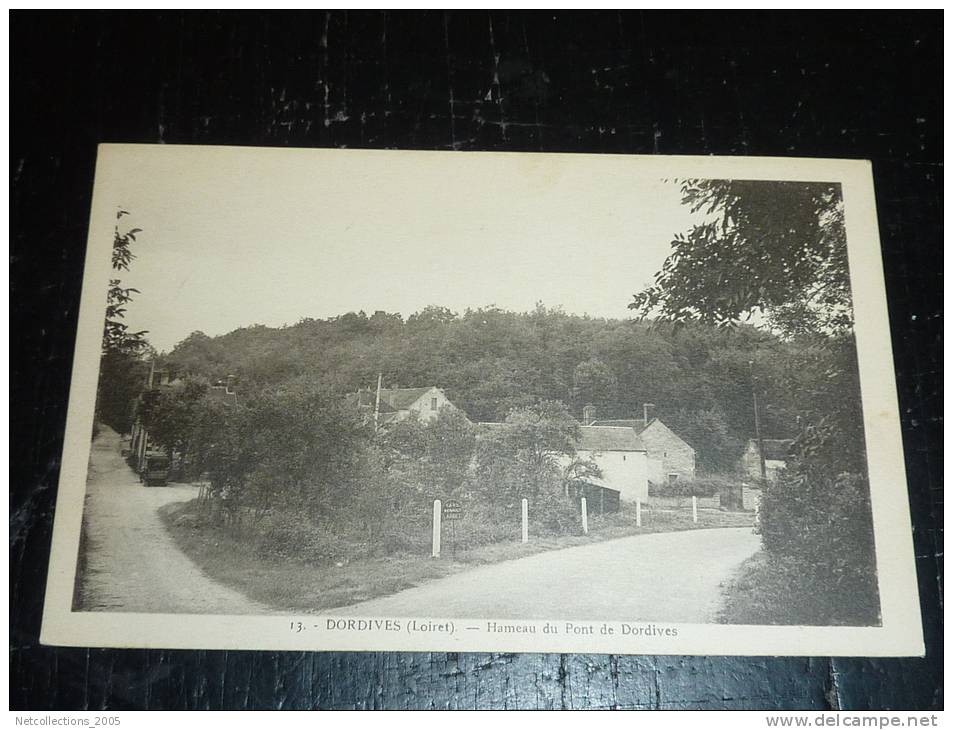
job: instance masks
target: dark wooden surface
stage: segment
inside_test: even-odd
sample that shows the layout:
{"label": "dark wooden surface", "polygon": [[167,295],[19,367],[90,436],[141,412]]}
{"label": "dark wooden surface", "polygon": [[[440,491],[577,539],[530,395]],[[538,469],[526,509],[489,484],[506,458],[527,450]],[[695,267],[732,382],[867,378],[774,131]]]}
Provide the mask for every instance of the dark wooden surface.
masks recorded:
{"label": "dark wooden surface", "polygon": [[[857,14],[425,13],[202,14],[14,13],[11,22],[12,60],[11,447],[11,705],[15,708],[817,708],[936,708],[942,706],[940,401],[941,383],[941,14],[908,12],[887,15]],[[96,144],[104,141],[395,148],[849,157],[873,159],[928,657],[924,659],[649,657],[570,655],[212,652],[56,649],[37,643],[64,425]]]}

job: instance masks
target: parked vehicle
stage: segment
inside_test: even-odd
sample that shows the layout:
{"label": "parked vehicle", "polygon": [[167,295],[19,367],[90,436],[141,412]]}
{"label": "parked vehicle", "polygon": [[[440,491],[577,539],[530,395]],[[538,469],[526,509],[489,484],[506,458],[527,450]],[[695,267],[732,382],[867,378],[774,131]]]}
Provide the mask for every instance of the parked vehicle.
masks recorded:
{"label": "parked vehicle", "polygon": [[141,479],[146,486],[166,486],[169,475],[169,460],[166,455],[147,455],[141,476]]}

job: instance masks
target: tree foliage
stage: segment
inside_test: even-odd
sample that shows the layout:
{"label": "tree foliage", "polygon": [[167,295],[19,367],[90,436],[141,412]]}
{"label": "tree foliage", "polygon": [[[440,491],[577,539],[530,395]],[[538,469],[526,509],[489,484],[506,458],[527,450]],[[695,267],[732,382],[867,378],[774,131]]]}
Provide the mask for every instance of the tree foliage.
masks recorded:
{"label": "tree foliage", "polygon": [[580,437],[580,426],[563,403],[555,401],[542,401],[532,407],[513,408],[503,423],[485,426],[477,447],[473,480],[474,489],[486,500],[508,506],[511,513],[522,498],[527,498],[532,503],[536,521],[545,528],[558,531],[572,529],[576,521],[575,509],[569,499],[571,488],[587,476],[600,476],[598,469],[593,463],[576,459],[576,446]]}
{"label": "tree foliage", "polygon": [[[123,353],[133,355],[139,354],[148,344],[145,339],[146,331],[131,332],[123,321],[128,305],[139,291],[134,288],[122,286],[121,278],[114,278],[109,281],[107,293],[107,302],[102,347],[103,353]],[[117,212],[111,258],[111,264],[114,271],[127,271],[135,256],[132,250],[132,245],[141,229],[134,228],[120,232],[119,221],[129,213],[120,208]]]}
{"label": "tree foliage", "polygon": [[[121,278],[113,278],[109,281],[101,350],[99,385],[97,391],[96,418],[120,432],[128,431],[132,422],[132,405],[141,390],[145,369],[140,357],[149,349],[145,331],[130,331],[127,324],[123,321],[129,304],[139,290],[122,286]],[[117,212],[111,257],[111,264],[114,271],[127,271],[135,256],[131,248],[141,230],[135,227],[121,232],[119,221],[129,213],[119,208]]]}
{"label": "tree foliage", "polygon": [[721,326],[731,324],[754,312],[762,312],[774,326],[786,334],[847,333],[853,324],[841,190],[837,184],[777,181],[692,179],[681,182],[682,202],[704,218],[688,231],[675,233],[671,251],[652,285],[635,295],[630,307],[644,316],[652,314],[673,323],[697,320]]}
{"label": "tree foliage", "polygon": [[877,589],[877,574],[868,477],[865,469],[856,468],[863,459],[863,453],[843,453],[843,445],[851,443],[839,437],[834,422],[823,418],[818,424],[809,426],[800,434],[793,447],[793,458],[776,482],[768,484],[763,495],[760,527],[765,548],[774,554],[795,557],[808,582],[822,586],[829,595],[829,613],[813,618],[820,625],[836,625],[848,605],[854,622],[872,626],[880,620],[880,605]]}
{"label": "tree foliage", "polygon": [[[716,463],[727,459],[731,438],[732,407],[744,407],[746,386],[760,395],[765,421],[771,423],[785,408],[772,394],[789,393],[793,398],[790,412],[797,424],[792,457],[777,482],[766,485],[760,518],[764,548],[801,566],[830,592],[830,605],[856,602],[869,622],[876,622],[879,609],[860,389],[852,328],[853,319],[841,190],[837,184],[732,180],[683,180],[683,202],[705,218],[685,233],[676,233],[671,251],[653,285],[637,294],[630,307],[645,316],[652,314],[673,323],[699,322],[720,327],[736,324],[743,317],[760,314],[793,348],[768,348],[749,353],[725,350],[717,357],[728,378],[725,409],[673,415],[672,421],[708,444],[703,459]],[[820,622],[834,622],[833,616],[819,617]]]}
{"label": "tree foliage", "polygon": [[[357,325],[361,317],[304,320],[288,328],[246,327],[216,338],[193,332],[167,356],[171,368],[213,381],[227,373],[236,375],[236,386],[251,391],[274,388],[299,380],[341,395],[375,385],[380,372],[387,386],[438,385],[473,422],[503,421],[513,408],[527,408],[545,400],[567,403],[578,420],[586,403],[596,404],[596,418],[641,418],[643,402],[656,404],[654,413],[696,448],[699,463],[710,470],[731,468],[754,431],[749,361],[754,360],[760,398],[766,407],[763,423],[766,438],[795,437],[800,422],[825,411],[832,393],[842,387],[845,399],[851,395],[852,370],[837,363],[852,356],[852,343],[847,340],[836,348],[811,336],[784,338],[747,325],[726,329],[690,322],[677,329],[637,322],[588,318],[542,307],[520,314],[493,308],[471,310],[457,315],[445,310],[425,310],[425,316],[412,315],[403,322],[388,317],[388,326],[378,333]],[[726,429],[724,438],[707,439],[681,432],[679,427],[712,412],[720,414]]]}
{"label": "tree foliage", "polygon": [[580,410],[587,405],[593,405],[601,412],[605,412],[613,408],[618,399],[618,381],[616,375],[608,365],[598,358],[591,358],[578,364],[573,372],[573,399],[576,406]]}
{"label": "tree foliage", "polygon": [[389,426],[381,431],[379,438],[392,477],[405,485],[404,491],[415,486],[432,498],[448,498],[457,495],[467,476],[474,452],[476,439],[475,429],[463,413],[445,405],[438,413],[437,417],[427,422],[422,422],[414,416]]}
{"label": "tree foliage", "polygon": [[197,468],[208,473],[214,495],[235,506],[251,506],[260,512],[272,509],[279,498],[281,508],[295,510],[314,519],[326,518],[333,505],[342,502],[338,490],[342,481],[363,458],[363,448],[368,439],[367,429],[353,410],[347,409],[341,400],[307,383],[298,382],[282,388],[247,393],[232,403],[207,397],[193,416],[192,456]]}
{"label": "tree foliage", "polygon": [[208,391],[208,384],[202,380],[188,379],[163,388],[144,391],[140,397],[139,406],[139,415],[152,443],[167,449],[170,453],[174,450],[186,454],[190,449],[194,425],[198,416],[198,410]]}

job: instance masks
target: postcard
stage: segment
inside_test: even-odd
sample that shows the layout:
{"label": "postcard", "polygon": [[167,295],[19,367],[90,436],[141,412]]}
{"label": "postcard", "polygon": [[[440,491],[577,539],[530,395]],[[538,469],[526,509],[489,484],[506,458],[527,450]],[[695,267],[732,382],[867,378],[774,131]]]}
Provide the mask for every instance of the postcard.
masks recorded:
{"label": "postcard", "polygon": [[871,168],[867,161],[844,160],[104,145],[99,150],[41,641],[48,645],[230,649],[568,652],[646,654],[917,656],[924,651]]}

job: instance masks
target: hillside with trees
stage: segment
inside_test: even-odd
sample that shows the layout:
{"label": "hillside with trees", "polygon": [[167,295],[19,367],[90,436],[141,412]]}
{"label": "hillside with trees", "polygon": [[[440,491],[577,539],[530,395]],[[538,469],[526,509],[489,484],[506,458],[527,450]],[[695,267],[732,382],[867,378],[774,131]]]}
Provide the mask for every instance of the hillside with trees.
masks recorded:
{"label": "hillside with trees", "polygon": [[490,307],[458,313],[432,306],[405,319],[390,313],[350,313],[330,319],[307,319],[286,328],[248,327],[214,338],[195,331],[163,358],[175,371],[212,382],[234,374],[236,391],[245,395],[291,383],[305,383],[332,396],[374,387],[380,372],[387,387],[439,386],[474,422],[503,420],[511,409],[548,401],[562,401],[578,419],[585,404],[594,404],[599,418],[641,417],[644,403],[656,404],[653,411],[697,449],[700,470],[716,472],[733,469],[745,441],[754,434],[751,386],[760,392],[764,433],[776,439],[795,436],[799,423],[825,412],[831,397],[857,388],[847,372],[830,379],[831,351],[805,338],[784,338],[750,326],[727,328],[706,324],[668,325],[577,316],[539,305],[533,312],[517,313]]}
{"label": "hillside with trees", "polygon": [[[650,286],[631,299],[635,319],[598,319],[540,305],[530,312],[511,312],[492,306],[455,312],[435,304],[413,314],[351,312],[277,328],[254,324],[214,338],[195,331],[158,359],[158,366],[179,374],[177,384],[139,399],[139,415],[157,444],[182,454],[190,476],[208,475],[208,486],[193,515],[211,526],[249,533],[264,554],[335,563],[343,553],[363,557],[420,553],[427,540],[428,505],[434,498],[467,498],[474,543],[488,544],[512,537],[518,499],[532,497],[538,527],[555,535],[576,530],[571,496],[576,482],[596,465],[575,458],[582,407],[592,404],[599,419],[641,418],[644,405],[695,448],[699,474],[731,474],[747,441],[755,436],[755,397],[763,438],[794,440],[785,470],[764,485],[760,524],[764,554],[749,569],[752,595],[733,598],[731,620],[752,623],[877,623],[879,610],[862,411],[840,189],[833,184],[759,181],[689,180],[681,182],[684,204],[707,217],[687,232],[675,233],[671,252]],[[429,423],[410,421],[376,431],[346,399],[347,394],[374,388],[380,375],[387,388],[438,386],[467,417],[448,411]],[[228,378],[238,397],[226,404],[209,385]],[[119,288],[117,316],[129,291]],[[491,429],[475,427],[480,421],[502,424]]]}

